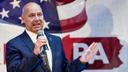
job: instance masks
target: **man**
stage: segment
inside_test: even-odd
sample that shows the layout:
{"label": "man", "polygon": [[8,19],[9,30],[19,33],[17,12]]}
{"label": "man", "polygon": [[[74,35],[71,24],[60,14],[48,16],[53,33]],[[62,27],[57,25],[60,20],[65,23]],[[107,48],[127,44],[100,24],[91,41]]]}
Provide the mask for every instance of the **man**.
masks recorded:
{"label": "man", "polygon": [[[44,26],[44,22],[43,13],[41,8],[38,4],[33,2],[29,2],[23,7],[22,16],[21,15],[23,23],[25,24],[26,30],[20,35],[11,40],[7,43],[6,50],[7,71],[9,72],[79,72],[86,68],[86,65],[89,60],[96,54],[96,47],[95,49],[96,43],[93,43],[89,48],[87,52],[82,55],[82,56],[75,60],[71,63],[68,62],[64,54],[63,48],[62,45],[61,40],[59,37],[51,35],[50,34],[45,32],[44,36],[39,36],[37,39],[37,32]],[[43,63],[43,61],[40,55],[40,50],[44,45],[48,45],[48,49],[50,49],[47,51],[48,59],[49,71],[46,69]]]}

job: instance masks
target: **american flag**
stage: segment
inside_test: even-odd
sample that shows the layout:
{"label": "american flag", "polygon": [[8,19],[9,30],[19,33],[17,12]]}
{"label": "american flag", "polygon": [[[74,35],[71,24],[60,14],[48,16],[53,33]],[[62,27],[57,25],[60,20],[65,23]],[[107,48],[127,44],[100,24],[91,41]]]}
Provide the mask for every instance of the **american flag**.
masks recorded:
{"label": "american flag", "polygon": [[[85,8],[83,8],[83,10],[79,13],[81,14],[76,15],[73,17],[65,19],[61,19],[61,16],[59,16],[57,7],[60,8],[64,6],[65,5],[71,4],[72,3],[77,1],[79,0],[0,0],[0,19],[4,20],[10,23],[12,23],[16,25],[22,26],[20,17],[22,10],[23,7],[26,3],[31,2],[35,2],[39,4],[40,4],[41,7],[44,13],[44,17],[47,23],[48,22],[49,22],[48,27],[50,28],[46,29],[46,30],[50,32],[54,32],[58,33],[63,32],[70,32],[78,29],[82,27],[85,23],[87,19]],[[80,0],[79,3],[80,5],[81,3],[86,4],[82,2],[86,2],[84,0]],[[59,14],[64,16],[64,14],[60,14],[62,13]],[[73,6],[76,7],[78,6]]]}

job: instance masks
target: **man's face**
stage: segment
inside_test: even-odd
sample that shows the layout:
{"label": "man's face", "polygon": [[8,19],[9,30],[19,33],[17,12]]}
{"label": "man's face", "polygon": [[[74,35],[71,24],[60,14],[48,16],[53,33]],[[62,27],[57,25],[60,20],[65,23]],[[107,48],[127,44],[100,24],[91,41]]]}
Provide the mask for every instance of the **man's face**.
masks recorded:
{"label": "man's face", "polygon": [[35,4],[32,5],[31,3],[30,5],[27,5],[24,9],[24,13],[23,11],[22,18],[23,22],[25,25],[27,30],[28,30],[35,33],[40,29],[42,28],[44,24],[43,21],[44,21],[43,16],[42,10],[41,10],[40,6],[39,6]]}

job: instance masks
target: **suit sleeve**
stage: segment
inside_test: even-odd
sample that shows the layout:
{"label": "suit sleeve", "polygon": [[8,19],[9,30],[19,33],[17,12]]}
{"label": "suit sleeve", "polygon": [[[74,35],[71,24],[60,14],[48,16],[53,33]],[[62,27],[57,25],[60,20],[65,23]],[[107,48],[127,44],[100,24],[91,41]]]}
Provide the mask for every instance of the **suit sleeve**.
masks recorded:
{"label": "suit sleeve", "polygon": [[81,63],[78,57],[77,59],[73,61],[70,63],[69,62],[65,65],[67,65],[66,70],[66,72],[80,72],[85,69],[87,68],[87,63],[85,64]]}
{"label": "suit sleeve", "polygon": [[38,57],[33,54],[28,57],[24,58],[26,57],[23,57],[21,53],[18,49],[16,45],[17,44],[12,43],[14,42],[9,42],[8,44],[7,42],[6,49],[6,58],[7,72],[28,72],[32,70],[37,63],[38,65],[39,60]]}
{"label": "suit sleeve", "polygon": [[85,64],[81,63],[79,59],[81,57],[78,57],[78,58],[72,61],[71,64],[65,57],[64,65],[64,69],[65,71],[63,72],[81,72],[83,70],[87,68],[88,63]]}
{"label": "suit sleeve", "polygon": [[63,72],[80,72],[85,69],[87,68],[87,64],[88,63],[84,64],[81,62],[80,62],[79,58],[81,57],[78,57],[78,58],[74,60],[70,63],[69,62],[66,57],[64,53],[63,45],[61,39],[60,40],[61,45],[63,52],[62,50],[64,59],[64,65],[63,66],[65,71]]}

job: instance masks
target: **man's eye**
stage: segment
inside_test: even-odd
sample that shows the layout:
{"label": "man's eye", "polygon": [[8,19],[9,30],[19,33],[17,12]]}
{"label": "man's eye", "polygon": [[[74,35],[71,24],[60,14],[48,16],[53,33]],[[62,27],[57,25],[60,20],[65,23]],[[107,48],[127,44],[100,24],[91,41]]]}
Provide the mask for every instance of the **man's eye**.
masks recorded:
{"label": "man's eye", "polygon": [[39,13],[38,16],[42,16],[42,13]]}
{"label": "man's eye", "polygon": [[36,16],[32,14],[30,15],[29,16],[29,17],[33,17]]}

